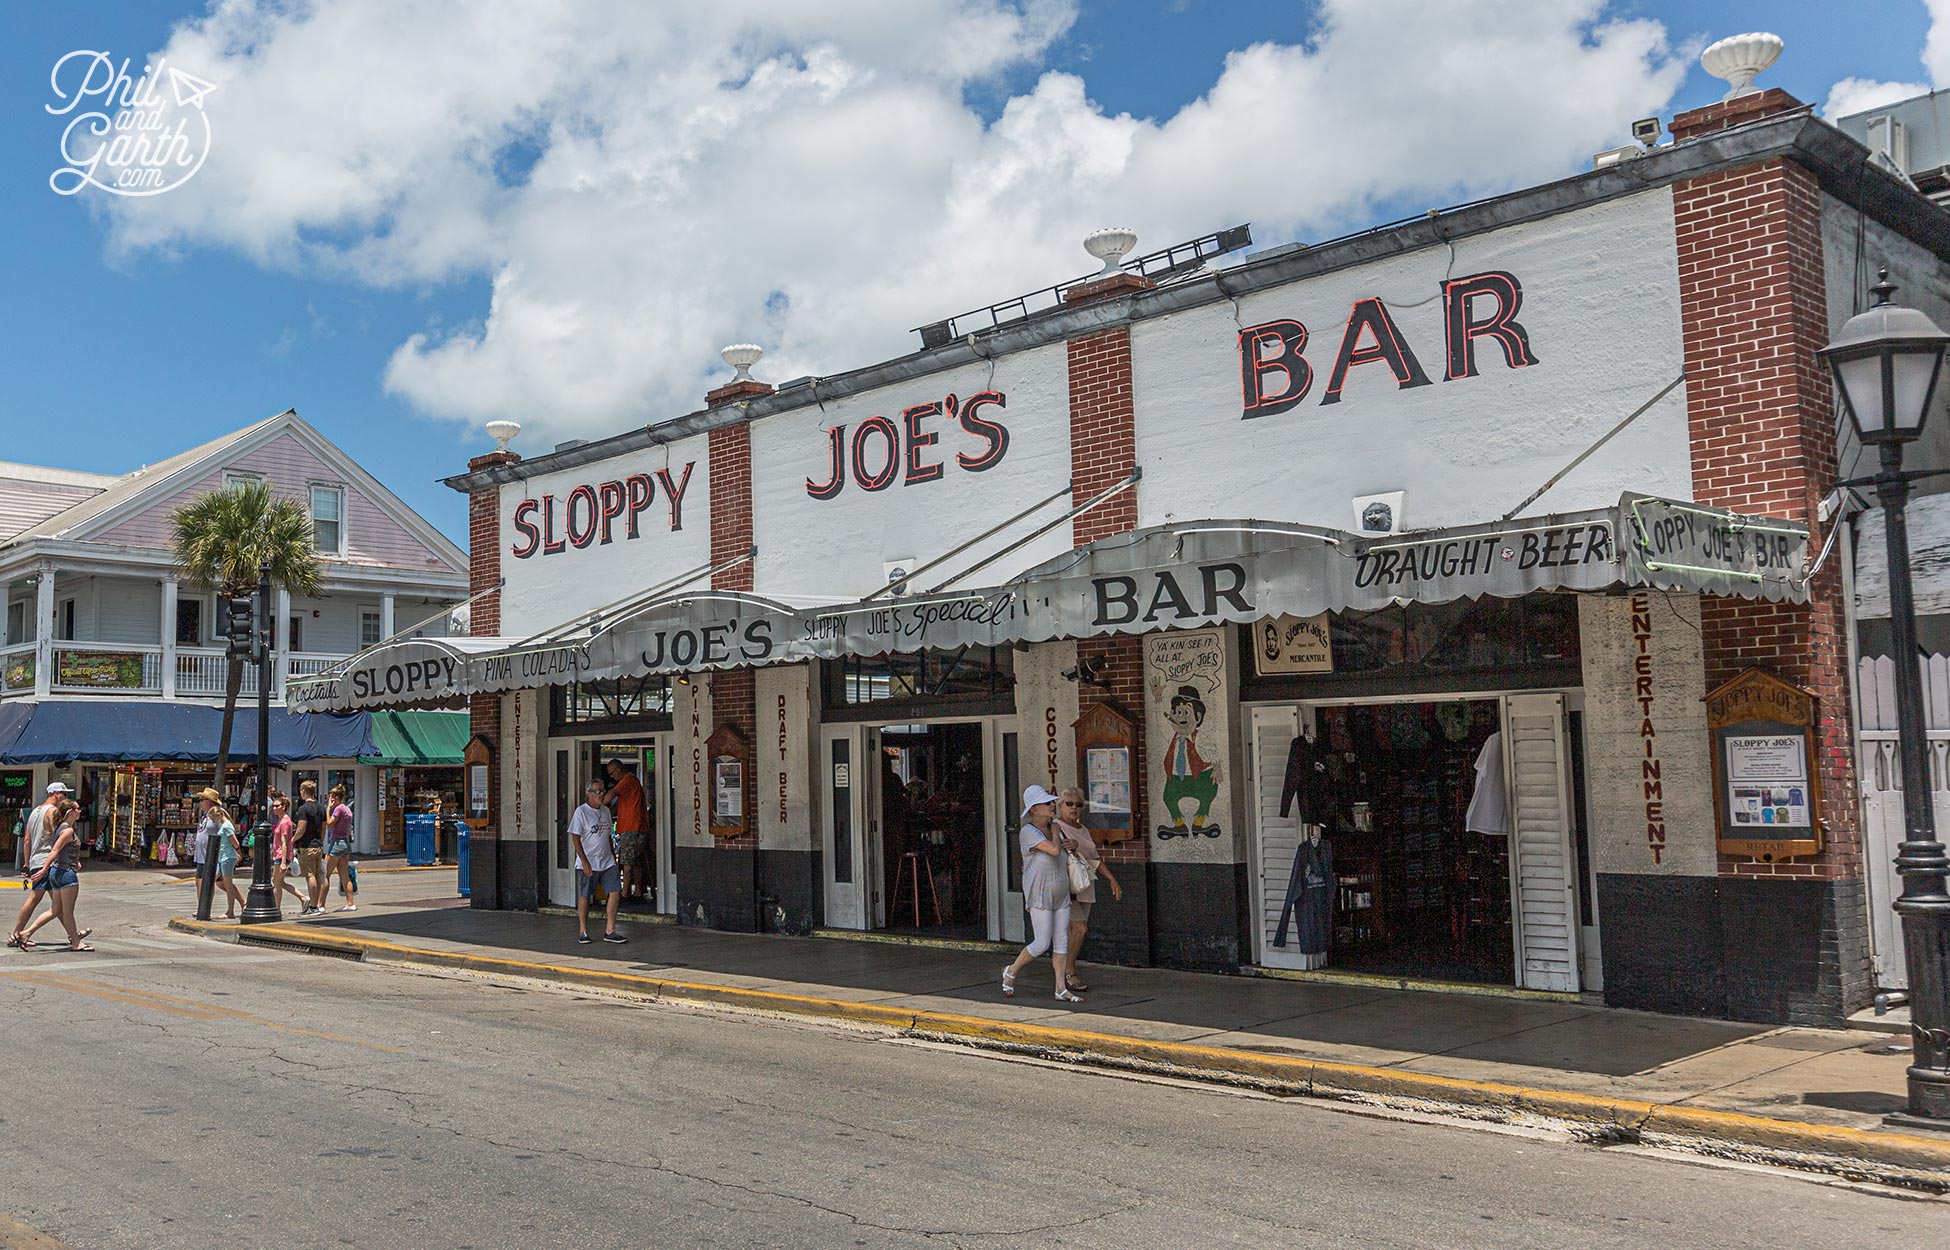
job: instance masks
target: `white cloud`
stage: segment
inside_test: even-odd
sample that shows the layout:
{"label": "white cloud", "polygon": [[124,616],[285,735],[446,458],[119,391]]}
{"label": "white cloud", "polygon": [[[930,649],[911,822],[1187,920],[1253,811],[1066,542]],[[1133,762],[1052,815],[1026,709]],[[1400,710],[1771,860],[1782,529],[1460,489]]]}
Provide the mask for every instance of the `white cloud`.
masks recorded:
{"label": "white cloud", "polygon": [[1105,223],[1138,228],[1141,250],[1249,219],[1261,243],[1367,225],[1375,203],[1406,198],[1435,205],[1565,174],[1667,103],[1688,69],[1654,20],[1608,20],[1603,0],[1472,0],[1433,7],[1408,0],[1327,0],[1307,45],[1255,44],[1233,54],[1205,95],[1161,121],[1105,113],[1077,76],[1046,72],[986,126],[963,95],[1003,71],[1037,67],[1075,18],[1068,0],[724,0],[708,5],[425,3],[349,0],[308,9],[226,0],[206,19],[175,32],[169,60],[223,85],[212,101],[213,153],[197,179],[168,195],[110,205],[113,245],[128,250],[226,246],[266,264],[412,287],[481,272],[493,275],[491,303],[477,325],[415,336],[394,353],[385,383],[429,415],[474,421],[512,415],[542,437],[607,432],[692,409],[723,371],[714,354],[723,343],[751,338],[768,346],[762,377],[835,372],[913,349],[909,327],[1084,272],[1083,233]]}
{"label": "white cloud", "polygon": [[1835,120],[1865,111],[1911,99],[1927,93],[1932,89],[1930,84],[1883,81],[1851,77],[1843,79],[1834,84],[1823,107],[1823,116]]}
{"label": "white cloud", "polygon": [[1918,96],[1950,85],[1950,0],[1923,0],[1932,21],[1919,59],[1929,76],[1928,83],[1884,81],[1852,77],[1841,80],[1834,85],[1822,110],[1823,116],[1832,120]]}

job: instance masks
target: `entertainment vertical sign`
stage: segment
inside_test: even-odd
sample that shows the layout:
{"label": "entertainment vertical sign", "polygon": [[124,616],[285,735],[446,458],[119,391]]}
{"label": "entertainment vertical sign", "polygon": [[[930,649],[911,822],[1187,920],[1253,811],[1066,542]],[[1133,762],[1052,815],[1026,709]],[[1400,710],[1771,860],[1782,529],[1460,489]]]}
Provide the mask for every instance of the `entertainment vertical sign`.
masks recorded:
{"label": "entertainment vertical sign", "polygon": [[1634,650],[1633,659],[1634,699],[1641,713],[1639,733],[1643,751],[1641,763],[1641,784],[1647,844],[1655,865],[1661,864],[1666,844],[1662,766],[1657,749],[1657,731],[1652,720],[1654,671],[1651,651],[1652,635],[1652,615],[1649,592],[1637,591],[1631,597],[1631,628]]}

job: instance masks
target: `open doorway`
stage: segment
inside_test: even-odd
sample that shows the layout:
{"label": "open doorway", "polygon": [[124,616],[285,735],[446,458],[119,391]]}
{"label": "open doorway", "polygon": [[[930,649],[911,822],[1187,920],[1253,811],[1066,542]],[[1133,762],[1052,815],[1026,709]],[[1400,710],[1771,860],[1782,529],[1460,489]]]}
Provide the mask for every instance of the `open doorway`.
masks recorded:
{"label": "open doorway", "polygon": [[978,722],[884,725],[879,733],[881,863],[887,929],[981,940],[989,935],[987,786],[984,767],[986,725]]}

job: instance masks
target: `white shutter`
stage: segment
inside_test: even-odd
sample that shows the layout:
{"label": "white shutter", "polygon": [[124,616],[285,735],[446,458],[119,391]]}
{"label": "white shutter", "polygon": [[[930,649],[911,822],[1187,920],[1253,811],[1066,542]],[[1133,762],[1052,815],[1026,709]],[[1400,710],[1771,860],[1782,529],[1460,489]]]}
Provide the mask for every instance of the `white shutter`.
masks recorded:
{"label": "white shutter", "polygon": [[1562,695],[1524,694],[1504,698],[1505,762],[1512,830],[1510,848],[1514,881],[1514,924],[1519,984],[1524,988],[1558,991],[1578,990],[1576,901]]}
{"label": "white shutter", "polygon": [[1256,942],[1260,964],[1278,968],[1305,968],[1295,945],[1290,941],[1285,949],[1271,945],[1299,842],[1299,825],[1296,817],[1279,815],[1289,748],[1302,727],[1300,710],[1292,706],[1252,708],[1251,722],[1254,799],[1257,835],[1257,857],[1256,868],[1260,918]]}

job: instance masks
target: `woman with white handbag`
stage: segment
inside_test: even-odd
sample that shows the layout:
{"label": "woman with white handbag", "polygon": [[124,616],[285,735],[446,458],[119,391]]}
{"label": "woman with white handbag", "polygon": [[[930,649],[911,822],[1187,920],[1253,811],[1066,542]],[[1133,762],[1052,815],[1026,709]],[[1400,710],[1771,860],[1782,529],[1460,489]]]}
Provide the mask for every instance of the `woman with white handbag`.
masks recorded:
{"label": "woman with white handbag", "polygon": [[1085,801],[1082,792],[1075,788],[1065,788],[1059,794],[1054,825],[1064,841],[1069,861],[1072,890],[1068,938],[1068,968],[1065,983],[1070,990],[1081,993],[1090,989],[1075,974],[1092,910],[1096,901],[1096,879],[1102,877],[1111,890],[1114,899],[1121,901],[1121,887],[1105,863],[1084,822]]}
{"label": "woman with white handbag", "polygon": [[1023,864],[1023,894],[1034,937],[1001,976],[1004,996],[1014,997],[1018,973],[1038,956],[1050,952],[1055,976],[1055,999],[1074,1004],[1082,1001],[1067,985],[1071,887],[1067,850],[1054,826],[1055,796],[1040,785],[1030,785],[1023,794],[1023,824],[1019,832]]}

